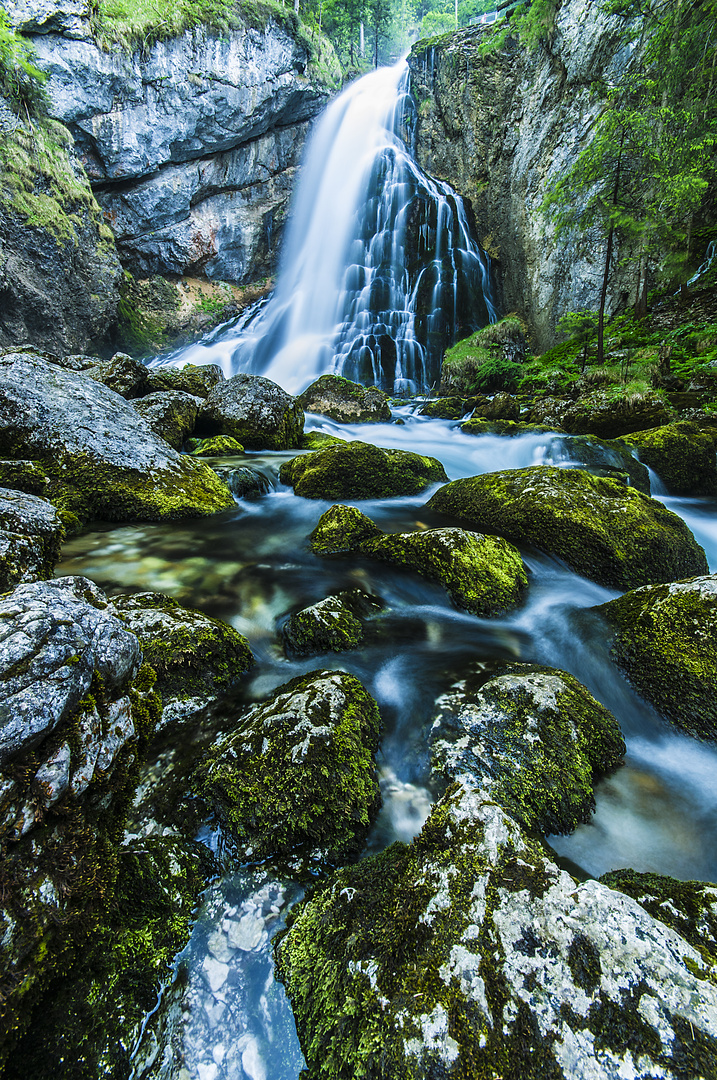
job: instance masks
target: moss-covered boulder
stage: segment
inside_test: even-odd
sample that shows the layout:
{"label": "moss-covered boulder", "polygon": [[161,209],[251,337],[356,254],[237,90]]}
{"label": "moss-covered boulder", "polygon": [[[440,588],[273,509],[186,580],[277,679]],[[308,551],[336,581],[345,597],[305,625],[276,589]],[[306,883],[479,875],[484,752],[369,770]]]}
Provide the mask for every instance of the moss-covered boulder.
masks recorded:
{"label": "moss-covered boulder", "polygon": [[166,391],[181,391],[203,399],[207,398],[212,389],[224,380],[222,369],[217,365],[210,364],[204,365],[194,365],[188,364],[181,368],[177,368],[165,366],[156,366],[147,369],[147,386],[148,392]]}
{"label": "moss-covered boulder", "polygon": [[282,636],[287,654],[303,655],[334,651],[339,652],[357,647],[364,640],[364,620],[382,609],[383,603],[359,588],[342,592],[328,597],[291,615],[281,629]]}
{"label": "moss-covered boulder", "polygon": [[234,505],[231,493],[208,466],[175,452],[151,431],[148,425],[120,395],[82,374],[66,369],[31,353],[8,353],[0,358],[0,380],[4,389],[0,400],[0,455],[10,459],[37,461],[50,480],[44,495],[59,508],[85,520],[96,518],[111,520],[158,520],[200,516],[214,513]]}
{"label": "moss-covered boulder", "polygon": [[216,474],[228,487],[236,499],[256,499],[268,493],[274,486],[272,479],[260,470],[247,466],[217,465],[211,465]]}
{"label": "moss-covered boulder", "polygon": [[675,410],[655,391],[616,395],[603,391],[596,391],[578,399],[561,410],[560,423],[565,430],[572,434],[593,434],[603,438],[614,438],[662,425],[667,424],[676,417]]}
{"label": "moss-covered boulder", "polygon": [[649,583],[671,580],[707,571],[706,557],[682,519],[642,493],[609,478],[593,476],[585,471],[534,465],[523,469],[491,473],[452,482],[437,491],[427,504],[428,508],[465,521],[473,528],[497,533],[514,542],[532,545],[565,561],[572,570],[601,584],[626,589]]}
{"label": "moss-covered boulder", "polygon": [[201,708],[240,678],[253,664],[254,658],[246,639],[230,626],[199,611],[185,608],[169,597],[155,593],[139,593],[114,597],[110,609],[139,640],[146,661],[150,663],[157,675],[156,690],[161,694],[163,705],[162,723],[191,714]]}
{"label": "moss-covered boulder", "polygon": [[542,847],[527,838],[504,810],[467,785],[455,784],[434,808],[421,833],[410,846],[399,844],[336,873],[291,914],[289,929],[276,946],[277,967],[292,1004],[310,1075],[318,1080],[433,1080],[438,1077],[509,1077],[530,1080],[627,1075],[641,1080],[666,1074],[678,1080],[711,1075],[717,1049],[717,981],[699,951],[627,896],[595,881],[577,882],[548,858]]}
{"label": "moss-covered boulder", "polygon": [[459,419],[466,413],[465,399],[460,397],[442,397],[424,402],[418,410],[418,414],[433,418],[450,420],[455,419]]}
{"label": "moss-covered boulder", "polygon": [[148,369],[142,361],[133,358],[125,353],[118,352],[108,360],[101,360],[88,366],[84,370],[87,377],[102,383],[126,399],[138,398],[148,393]]}
{"label": "moss-covered boulder", "polygon": [[471,669],[436,702],[431,735],[433,768],[448,780],[465,778],[507,809],[526,828],[544,833],[567,833],[589,819],[595,808],[593,789],[595,779],[621,765],[626,746],[616,719],[572,675],[557,669],[528,664],[508,664],[486,670],[484,664]]}
{"label": "moss-covered boulder", "polygon": [[472,414],[472,418],[483,418],[489,420],[518,421],[520,417],[520,405],[517,399],[512,395],[504,391],[496,394],[491,398],[487,398],[484,402],[477,405]]}
{"label": "moss-covered boulder", "polygon": [[606,621],[610,629],[611,654],[639,692],[664,716],[680,727],[697,736],[717,740],[717,653],[714,648],[717,637],[717,574],[639,588],[595,609]]}
{"label": "moss-covered boulder", "polygon": [[301,441],[301,449],[306,450],[312,450],[322,449],[328,446],[333,445],[342,444],[347,441],[330,434],[318,431],[310,431],[303,434]]}
{"label": "moss-covered boulder", "polygon": [[641,461],[655,471],[671,493],[681,495],[713,495],[717,493],[717,465],[714,442],[708,433],[701,431],[697,425],[689,422],[677,422],[626,436],[625,441],[636,447]]}
{"label": "moss-covered boulder", "polygon": [[163,391],[152,393],[144,397],[132,400],[132,405],[135,410],[148,424],[154,433],[164,440],[175,450],[181,450],[185,441],[193,432],[199,409],[202,403],[201,399],[181,391]]}
{"label": "moss-covered boulder", "polygon": [[355,677],[340,671],[314,671],[279,687],[267,701],[253,706],[238,720],[233,731],[218,741],[204,758],[195,775],[195,788],[212,806],[245,860],[260,860],[270,856],[290,853],[311,859],[334,861],[357,851],[381,802],[373,757],[379,743],[380,719],[376,704]]}
{"label": "moss-covered boulder", "polygon": [[390,421],[391,413],[387,394],[374,386],[366,387],[337,375],[327,374],[322,376],[308,387],[296,400],[305,412],[322,414],[339,423],[374,423]]}
{"label": "moss-covered boulder", "polygon": [[410,533],[386,534],[380,531],[370,519],[355,508],[338,505],[329,509],[320,519],[310,537],[310,544],[314,553],[321,555],[356,554],[386,562],[414,571],[443,585],[455,604],[479,616],[489,616],[519,604],[529,581],[518,550],[501,538],[455,528],[426,530]]}
{"label": "moss-covered boulder", "polygon": [[63,522],[55,507],[45,499],[23,492],[0,487],[0,592],[5,592],[16,585],[51,576],[59,556],[60,547],[65,535]]}
{"label": "moss-covered boulder", "polygon": [[239,374],[228,380],[217,383],[210,391],[198,418],[196,433],[203,436],[228,435],[250,449],[286,450],[300,446],[304,422],[304,413],[297,401],[271,380],[259,376]]}
{"label": "moss-covered boulder", "polygon": [[461,431],[466,434],[475,435],[490,435],[511,436],[555,433],[555,426],[535,424],[510,420],[490,420],[473,416],[461,425]]}
{"label": "moss-covered boulder", "polygon": [[280,481],[293,487],[296,494],[303,497],[321,499],[371,499],[418,494],[433,483],[448,479],[442,464],[436,459],[401,450],[387,450],[362,442],[351,442],[340,445],[329,446],[283,463],[280,472]]}
{"label": "moss-covered boulder", "polygon": [[611,477],[623,483],[631,485],[649,496],[651,492],[648,469],[638,459],[633,452],[628,439],[620,440],[600,439],[592,434],[578,436],[556,436],[550,440],[546,457],[546,464],[577,465],[585,468],[594,475]]}
{"label": "moss-covered boulder", "polygon": [[200,440],[191,440],[192,444],[189,449],[193,457],[212,457],[233,456],[244,453],[244,447],[235,439],[229,436],[222,435]]}
{"label": "moss-covered boulder", "polygon": [[37,1009],[28,1033],[15,1048],[4,1074],[10,1080],[31,1077],[72,1076],[73,1080],[94,1080],[101,1076],[130,1076],[133,1049],[149,1015],[173,976],[173,962],[188,940],[197,899],[215,865],[207,846],[184,839],[151,836],[119,849],[117,875],[102,923],[88,938],[75,963],[51,981]]}

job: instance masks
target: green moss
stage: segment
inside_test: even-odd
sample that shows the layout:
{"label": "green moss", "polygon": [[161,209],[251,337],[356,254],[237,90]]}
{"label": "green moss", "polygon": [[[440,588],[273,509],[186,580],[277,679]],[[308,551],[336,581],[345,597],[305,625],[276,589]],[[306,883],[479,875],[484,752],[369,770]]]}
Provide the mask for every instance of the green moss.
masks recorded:
{"label": "green moss", "polygon": [[327,499],[350,498],[355,499],[384,498],[399,495],[415,495],[433,483],[447,479],[443,466],[436,459],[400,450],[387,450],[362,442],[351,442],[322,449],[281,464],[280,481],[292,486],[297,495],[308,498]]}
{"label": "green moss", "polygon": [[467,434],[476,435],[497,435],[510,437],[520,435],[555,433],[555,426],[524,423],[508,420],[489,420],[481,418],[472,418],[461,425],[461,431]]}
{"label": "green moss", "polygon": [[427,401],[420,407],[418,414],[440,419],[459,419],[464,415],[466,411],[464,398],[452,396],[453,397],[443,397]]}
{"label": "green moss", "polygon": [[429,508],[469,523],[472,528],[495,532],[514,542],[533,545],[564,560],[574,571],[602,584],[625,588],[707,572],[706,556],[683,521],[658,502],[609,478],[593,476],[581,470],[535,466],[523,469],[503,471],[455,481],[438,490],[427,504]]}
{"label": "green moss", "polygon": [[0,486],[29,493],[34,495],[43,496],[49,481],[46,473],[38,462],[29,460],[22,460],[18,461],[0,461]]}
{"label": "green moss", "polygon": [[545,833],[571,833],[580,823],[588,822],[595,808],[593,787],[597,778],[622,764],[626,746],[615,718],[572,675],[556,669],[524,664],[510,664],[467,672],[458,685],[440,698],[432,730],[434,767],[449,780],[467,775],[530,830]]}
{"label": "green moss", "polygon": [[333,506],[323,514],[309,538],[311,549],[316,555],[331,555],[344,553],[350,551],[366,540],[379,535],[380,531],[371,519],[354,507],[338,504]]}
{"label": "green moss", "polygon": [[383,604],[358,588],[330,596],[310,607],[301,610],[292,615],[282,628],[282,635],[287,651],[293,654],[307,654],[333,651],[337,652],[353,649],[362,642],[364,635],[362,619],[382,608]]}
{"label": "green moss", "polygon": [[295,679],[279,688],[268,702],[254,707],[237,724],[232,732],[211,749],[195,774],[195,789],[212,805],[246,859],[259,860],[273,855],[290,853],[333,861],[357,850],[381,802],[372,758],[378,744],[380,719],[376,704],[354,677],[342,672],[317,671]]}
{"label": "green moss", "polygon": [[301,408],[308,412],[317,412],[341,423],[372,422],[386,421],[391,419],[391,412],[387,395],[375,386],[364,386],[337,375],[327,374],[322,376],[308,387],[297,399]]}
{"label": "green moss", "polygon": [[691,495],[717,495],[717,466],[715,460],[715,448],[712,438],[692,423],[679,422],[625,436],[625,441],[636,447],[643,462],[657,473],[672,494]]}
{"label": "green moss", "polygon": [[211,457],[232,456],[244,453],[244,448],[241,444],[231,437],[220,435],[198,441],[199,445],[191,449],[192,456],[201,457]]}
{"label": "green moss", "polygon": [[443,363],[441,379],[441,393],[466,396],[480,392],[493,392],[512,388],[516,386],[522,370],[521,364],[515,361],[522,359],[525,353],[524,325],[516,316],[511,315],[485,327],[469,337],[460,341],[446,351]]}
{"label": "green moss", "polygon": [[717,579],[713,576],[632,591],[596,609],[607,621],[611,629],[612,656],[641,694],[675,724],[698,736],[717,739],[717,660],[714,649],[714,641],[717,630]]}
{"label": "green moss", "polygon": [[301,441],[301,449],[314,451],[332,445],[338,445],[346,441],[330,434],[317,431],[313,431],[303,434]]}

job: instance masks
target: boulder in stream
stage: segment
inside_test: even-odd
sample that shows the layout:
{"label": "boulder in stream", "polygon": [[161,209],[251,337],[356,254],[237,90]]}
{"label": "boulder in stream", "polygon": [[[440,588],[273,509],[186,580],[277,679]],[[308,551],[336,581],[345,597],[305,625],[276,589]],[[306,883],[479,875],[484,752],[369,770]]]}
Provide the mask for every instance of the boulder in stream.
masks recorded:
{"label": "boulder in stream", "polygon": [[157,674],[156,690],[161,694],[163,706],[162,725],[194,713],[239,679],[253,664],[254,658],[246,639],[230,626],[199,611],[186,608],[163,594],[145,592],[114,597],[110,609],[138,639],[145,658]]}
{"label": "boulder in stream", "polygon": [[244,447],[232,437],[224,435],[220,435],[204,439],[191,439],[188,448],[193,457],[215,457],[236,456],[244,453]]}
{"label": "boulder in stream", "polygon": [[495,472],[455,481],[436,491],[426,507],[466,522],[473,528],[497,533],[516,543],[530,544],[563,560],[573,571],[601,584],[624,589],[708,572],[705,554],[682,519],[639,491],[609,478],[594,476],[585,471],[533,465],[524,469]]}
{"label": "boulder in stream", "polygon": [[375,423],[391,421],[391,411],[386,393],[375,386],[364,386],[337,375],[327,374],[322,376],[308,387],[296,400],[305,412],[320,413],[339,423]]}
{"label": "boulder in stream", "polygon": [[559,411],[559,423],[570,434],[593,434],[599,437],[611,439],[669,423],[676,418],[675,410],[655,391],[620,395],[616,396],[610,392],[599,390],[583,396],[574,402],[567,402]]}
{"label": "boulder in stream", "polygon": [[593,1078],[670,1076],[684,1080],[712,1075],[717,1047],[717,991],[711,962],[675,931],[653,917],[633,899],[592,880],[580,883],[555,865],[541,846],[528,838],[506,811],[463,782],[448,789],[411,845],[394,844],[385,851],[335,873],[290,914],[289,929],[276,946],[277,968],[292,1004],[310,1075],[320,1080],[362,1076],[368,1080],[432,1080],[437,1077]]}
{"label": "boulder in stream", "polygon": [[283,626],[281,632],[285,647],[289,654],[309,654],[333,651],[338,652],[354,648],[361,644],[364,638],[364,620],[384,607],[382,602],[360,589],[353,589],[327,597],[317,603],[292,614]]}
{"label": "boulder in stream", "polygon": [[320,670],[299,677],[278,688],[267,701],[254,705],[238,720],[233,730],[222,738],[208,751],[195,773],[195,789],[214,809],[245,861],[258,861],[273,855],[288,855],[333,862],[357,852],[381,802],[373,756],[378,746],[381,725],[377,705],[355,677],[344,672]]}
{"label": "boulder in stream", "polygon": [[455,604],[479,616],[490,616],[519,604],[528,585],[526,572],[520,555],[514,546],[500,537],[485,535],[458,528],[432,529],[409,533],[387,534],[381,532],[370,519],[355,508],[339,505],[329,509],[320,519],[310,538],[311,547],[315,554],[332,555],[350,552],[396,565],[416,572],[443,585]]}
{"label": "boulder in stream", "polygon": [[181,391],[196,397],[206,399],[213,388],[225,380],[221,367],[213,364],[197,365],[188,364],[181,368],[165,366],[156,366],[147,369],[147,386],[148,392],[172,391]]}
{"label": "boulder in stream", "polygon": [[671,494],[682,495],[717,495],[717,464],[713,438],[695,424],[684,421],[666,425],[626,436],[625,441],[637,449],[641,461],[656,472]]}
{"label": "boulder in stream", "polygon": [[5,592],[16,585],[50,577],[58,558],[65,531],[62,519],[55,507],[43,498],[23,492],[0,487],[0,592]]}
{"label": "boulder in stream", "polygon": [[506,808],[525,828],[547,834],[572,832],[578,824],[588,821],[595,808],[593,789],[595,779],[621,765],[626,748],[617,720],[575,677],[561,670],[530,664],[509,664],[487,669],[482,665],[475,666],[436,701],[431,736],[433,768],[448,780],[465,779]]}
{"label": "boulder in stream", "polygon": [[132,400],[132,407],[148,424],[154,433],[164,440],[175,450],[181,450],[187,437],[193,432],[199,409],[202,405],[202,399],[180,391],[161,391],[152,393],[144,397]]}
{"label": "boulder in stream", "polygon": [[305,416],[296,400],[275,383],[261,376],[238,374],[228,380],[217,383],[210,391],[198,419],[196,432],[201,435],[227,435],[250,449],[286,450],[300,446]]}
{"label": "boulder in stream", "polygon": [[406,451],[382,449],[371,444],[355,441],[330,446],[295,458],[282,464],[280,474],[281,482],[290,485],[298,496],[317,499],[372,499],[416,495],[431,485],[448,479],[443,466],[437,459]]}
{"label": "boulder in stream", "polygon": [[234,506],[232,494],[209,467],[171,449],[120,395],[84,375],[61,367],[32,353],[7,353],[0,358],[0,454],[7,457],[38,462],[50,478],[45,496],[61,509],[67,510],[84,520],[95,518],[110,520],[156,520],[203,516]]}
{"label": "boulder in stream", "polygon": [[639,588],[594,609],[609,624],[611,655],[641,695],[675,725],[696,736],[717,740],[717,654],[714,647],[717,636],[717,573],[674,582]]}

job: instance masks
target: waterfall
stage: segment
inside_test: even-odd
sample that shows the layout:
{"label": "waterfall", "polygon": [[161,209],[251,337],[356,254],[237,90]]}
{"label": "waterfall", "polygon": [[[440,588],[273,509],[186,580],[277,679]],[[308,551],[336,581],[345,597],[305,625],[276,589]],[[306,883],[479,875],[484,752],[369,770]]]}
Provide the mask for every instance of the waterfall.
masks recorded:
{"label": "waterfall", "polygon": [[[336,373],[365,384],[375,384],[395,393],[425,390],[438,382],[443,351],[455,340],[498,317],[491,290],[489,260],[472,236],[462,200],[448,185],[428,177],[417,165],[410,150],[415,113],[406,62],[377,70],[350,85],[323,113],[309,141],[287,231],[276,289],[271,299],[247,330],[227,334],[201,355],[201,362],[223,362],[226,375],[244,371],[265,375],[295,394],[324,372]],[[181,355],[182,362],[200,360],[196,348]]]}

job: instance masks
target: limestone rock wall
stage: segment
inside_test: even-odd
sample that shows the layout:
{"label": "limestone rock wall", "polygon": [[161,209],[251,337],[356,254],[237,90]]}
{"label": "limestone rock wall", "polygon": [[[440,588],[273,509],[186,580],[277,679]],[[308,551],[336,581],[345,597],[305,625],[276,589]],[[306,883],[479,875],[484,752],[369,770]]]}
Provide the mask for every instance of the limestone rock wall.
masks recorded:
{"label": "limestone rock wall", "polygon": [[[562,0],[549,42],[530,53],[511,37],[496,55],[481,57],[478,50],[490,30],[472,26],[428,44],[419,42],[409,58],[413,90],[419,104],[415,146],[419,163],[428,172],[451,183],[472,204],[480,241],[494,258],[502,309],[520,311],[534,329],[534,346],[543,350],[555,342],[555,322],[567,311],[596,306],[603,272],[604,246],[599,236],[557,238],[548,215],[539,209],[549,184],[570,166],[589,140],[597,107],[589,89],[597,80],[612,84],[621,78],[633,58],[632,48],[620,37],[621,21],[600,13],[598,0]],[[616,253],[607,309],[613,313],[634,299],[634,283],[618,265],[621,252]]]}

